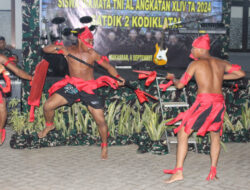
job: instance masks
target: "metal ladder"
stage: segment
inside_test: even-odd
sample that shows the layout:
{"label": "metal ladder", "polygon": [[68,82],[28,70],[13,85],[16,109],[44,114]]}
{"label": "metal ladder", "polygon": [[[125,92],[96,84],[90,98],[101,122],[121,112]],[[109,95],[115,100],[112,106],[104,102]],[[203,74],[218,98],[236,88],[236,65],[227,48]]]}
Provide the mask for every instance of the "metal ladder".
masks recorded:
{"label": "metal ladder", "polygon": [[[159,86],[159,79],[166,79],[162,77],[156,77],[156,83],[158,95],[159,100],[160,104],[160,108],[163,120],[164,118],[165,120],[164,115],[164,108],[173,107],[189,107],[189,105],[187,101],[187,97],[186,92],[184,87],[183,89],[184,97],[185,101],[183,102],[163,102],[161,96],[161,92]],[[170,153],[170,144],[177,144],[177,137],[173,136],[168,136],[167,130],[165,130],[165,133],[168,149]],[[188,142],[188,144],[194,144],[195,150],[197,154],[198,152],[198,150],[196,140],[194,137],[189,137]],[[171,86],[166,90],[169,91],[174,91],[177,89],[173,86]],[[178,122],[174,124],[176,125],[180,125],[181,123],[182,122]]]}

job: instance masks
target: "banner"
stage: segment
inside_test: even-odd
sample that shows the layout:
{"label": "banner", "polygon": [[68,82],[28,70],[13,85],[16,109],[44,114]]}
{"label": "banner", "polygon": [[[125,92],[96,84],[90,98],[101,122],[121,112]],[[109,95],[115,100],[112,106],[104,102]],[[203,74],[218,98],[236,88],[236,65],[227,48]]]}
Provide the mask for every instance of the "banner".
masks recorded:
{"label": "banner", "polygon": [[[80,18],[84,16],[91,16],[94,20],[87,26],[94,25],[98,28],[94,33],[94,48],[98,53],[108,56],[112,64],[116,66],[138,66],[167,65],[175,67],[186,67],[190,61],[188,57],[190,52],[192,40],[199,34],[189,31],[194,29],[198,31],[200,28],[200,23],[216,24],[221,22],[222,18],[222,0],[195,0],[189,1],[157,0],[42,0],[41,23],[41,36],[46,36],[48,32],[51,37],[52,41],[57,39],[62,38],[66,45],[74,44],[77,38],[72,35],[66,36],[62,34],[69,28],[80,28],[86,26],[80,22]],[[165,62],[159,62],[158,56],[156,59],[157,47],[164,50],[163,55]],[[62,24],[54,24],[50,21],[57,17],[62,17],[66,19]],[[166,29],[163,29],[164,24]]]}

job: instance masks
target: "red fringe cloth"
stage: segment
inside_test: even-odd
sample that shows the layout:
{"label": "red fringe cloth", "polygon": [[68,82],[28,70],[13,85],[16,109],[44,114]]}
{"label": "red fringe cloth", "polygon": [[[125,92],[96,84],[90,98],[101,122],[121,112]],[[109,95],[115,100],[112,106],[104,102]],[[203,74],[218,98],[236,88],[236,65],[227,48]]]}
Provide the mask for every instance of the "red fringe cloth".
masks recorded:
{"label": "red fringe cloth", "polygon": [[83,79],[74,77],[69,77],[71,76],[66,75],[64,79],[60,81],[59,81],[53,85],[52,86],[48,91],[50,96],[59,89],[63,87],[68,84],[71,84],[75,86],[79,91],[83,91],[89,94],[94,94],[93,90],[105,86],[110,86],[114,89],[116,89],[118,88],[118,84],[116,80],[110,77],[106,76],[102,76],[95,80],[91,80],[85,81]]}
{"label": "red fringe cloth", "polygon": [[34,115],[35,106],[39,107],[43,88],[45,81],[48,68],[49,64],[46,60],[43,59],[40,63],[37,64],[35,71],[35,73],[32,80],[32,84],[30,92],[30,96],[28,98],[28,104],[31,106],[30,111],[30,122],[33,122],[35,118]]}
{"label": "red fringe cloth", "polygon": [[202,113],[210,107],[212,106],[212,109],[205,121],[200,127],[197,133],[197,135],[205,136],[203,135],[205,135],[207,131],[216,131],[220,130],[220,135],[222,135],[223,129],[222,125],[225,111],[225,108],[221,116],[220,121],[216,122],[214,122],[214,121],[216,117],[223,108],[223,107],[226,108],[223,95],[221,94],[210,94],[205,93],[201,94],[198,94],[196,100],[192,106],[186,111],[181,113],[175,118],[166,124],[167,125],[172,125],[177,122],[177,121],[182,120],[181,124],[178,128],[174,129],[175,134],[176,133],[183,127],[185,127],[185,132],[189,135],[194,124]]}

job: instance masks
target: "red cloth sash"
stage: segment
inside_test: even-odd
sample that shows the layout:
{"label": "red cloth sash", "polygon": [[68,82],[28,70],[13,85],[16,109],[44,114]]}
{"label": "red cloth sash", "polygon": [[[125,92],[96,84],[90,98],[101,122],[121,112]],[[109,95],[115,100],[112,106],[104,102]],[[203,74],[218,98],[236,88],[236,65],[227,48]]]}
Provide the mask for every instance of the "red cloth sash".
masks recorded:
{"label": "red cloth sash", "polygon": [[43,59],[39,64],[37,64],[35,71],[35,73],[32,80],[32,84],[30,92],[30,96],[28,98],[28,104],[31,106],[30,111],[30,122],[33,122],[35,117],[34,116],[34,112],[35,106],[39,107],[43,88],[45,81],[48,68],[49,64],[46,60]]}
{"label": "red cloth sash", "polygon": [[234,84],[236,85],[232,85],[233,91],[233,92],[237,92],[239,89],[239,88],[238,84]]}
{"label": "red cloth sash", "polygon": [[[3,77],[6,83],[6,85],[4,88],[1,84],[0,86],[1,90],[3,93],[7,93],[11,91],[11,81],[9,77],[7,77],[9,76],[3,73]],[[0,103],[3,103],[2,94],[0,91]]]}
{"label": "red cloth sash", "polygon": [[224,115],[225,110],[221,115],[221,120],[218,122],[213,122],[216,117],[221,110],[225,105],[224,98],[222,94],[213,94],[201,93],[203,94],[198,94],[196,100],[192,106],[186,111],[185,112],[181,112],[178,116],[166,124],[167,125],[172,125],[177,122],[177,121],[182,120],[181,125],[173,131],[176,133],[183,127],[185,126],[185,133],[190,134],[192,128],[195,122],[202,113],[210,107],[212,106],[212,109],[205,121],[199,129],[197,133],[197,135],[205,136],[203,135],[205,135],[207,131],[218,131],[220,128],[220,135],[222,135],[222,131],[223,131],[222,127]]}
{"label": "red cloth sash", "polygon": [[180,80],[180,84],[181,83],[185,85],[189,84],[188,83],[191,78],[191,77],[186,71]]}
{"label": "red cloth sash", "polygon": [[241,70],[241,66],[236,64],[232,64],[232,65],[229,71],[227,72],[229,73],[233,73],[231,72],[236,71]]}
{"label": "red cloth sash", "polygon": [[14,57],[10,57],[9,56],[8,61],[7,60],[4,64],[5,68],[9,63],[15,64],[13,65],[17,65],[13,62],[17,59]]}
{"label": "red cloth sash", "polygon": [[135,72],[139,73],[138,78],[139,79],[147,79],[145,83],[145,86],[148,86],[156,79],[157,73],[156,71],[149,71],[137,70],[133,70],[133,72]]}
{"label": "red cloth sash", "polygon": [[57,45],[64,46],[64,45],[63,41],[57,41],[53,44]]}
{"label": "red cloth sash", "polygon": [[109,60],[107,56],[102,56],[100,60],[96,62],[99,64],[99,65],[103,63],[103,61],[105,61],[109,62]]}
{"label": "red cloth sash", "polygon": [[172,85],[174,84],[172,80],[171,80],[166,84],[159,84],[159,88],[163,91],[166,91],[167,89],[168,88]]}
{"label": "red cloth sash", "polygon": [[48,92],[50,96],[55,92],[61,88],[67,85],[67,84],[71,84],[75,86],[79,91],[83,91],[89,94],[94,94],[93,90],[97,89],[104,86],[110,86],[114,89],[116,89],[118,88],[118,84],[116,80],[110,77],[106,76],[102,76],[95,80],[91,80],[85,81],[83,79],[74,77],[69,77],[71,76],[66,75],[64,79],[55,83],[56,84],[52,85]]}
{"label": "red cloth sash", "polygon": [[87,39],[93,39],[93,35],[87,26],[86,27],[85,25],[84,30],[82,33],[78,34],[78,39],[80,39],[87,47],[92,48],[93,48],[93,46],[85,41]]}
{"label": "red cloth sash", "polygon": [[6,66],[10,63],[15,64],[13,65],[17,65],[13,62],[17,59],[14,57],[9,57],[7,62],[4,63],[4,66]]}
{"label": "red cloth sash", "polygon": [[146,96],[148,96],[153,99],[158,100],[157,98],[143,91],[138,88],[139,89],[134,90],[134,91],[136,94],[140,103],[142,104],[143,103],[146,101],[148,102],[148,100]]}
{"label": "red cloth sash", "polygon": [[138,78],[141,79],[146,79],[145,86],[149,86],[155,79],[157,75],[157,72],[156,71],[152,71],[148,74],[144,74],[144,73],[139,74]]}

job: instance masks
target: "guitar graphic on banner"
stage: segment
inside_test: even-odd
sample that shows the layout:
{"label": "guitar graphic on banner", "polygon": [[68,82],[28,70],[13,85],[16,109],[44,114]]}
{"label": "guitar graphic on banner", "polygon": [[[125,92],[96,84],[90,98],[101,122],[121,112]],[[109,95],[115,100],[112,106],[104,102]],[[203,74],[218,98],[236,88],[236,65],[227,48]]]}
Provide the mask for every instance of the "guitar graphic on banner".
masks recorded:
{"label": "guitar graphic on banner", "polygon": [[162,40],[159,48],[158,42],[155,46],[156,50],[156,51],[154,55],[153,62],[157,65],[165,65],[167,63],[168,59],[166,54],[168,50],[168,48],[164,49],[166,50],[163,49],[164,39],[164,31],[168,25],[167,21],[165,22],[164,23],[162,33]]}

